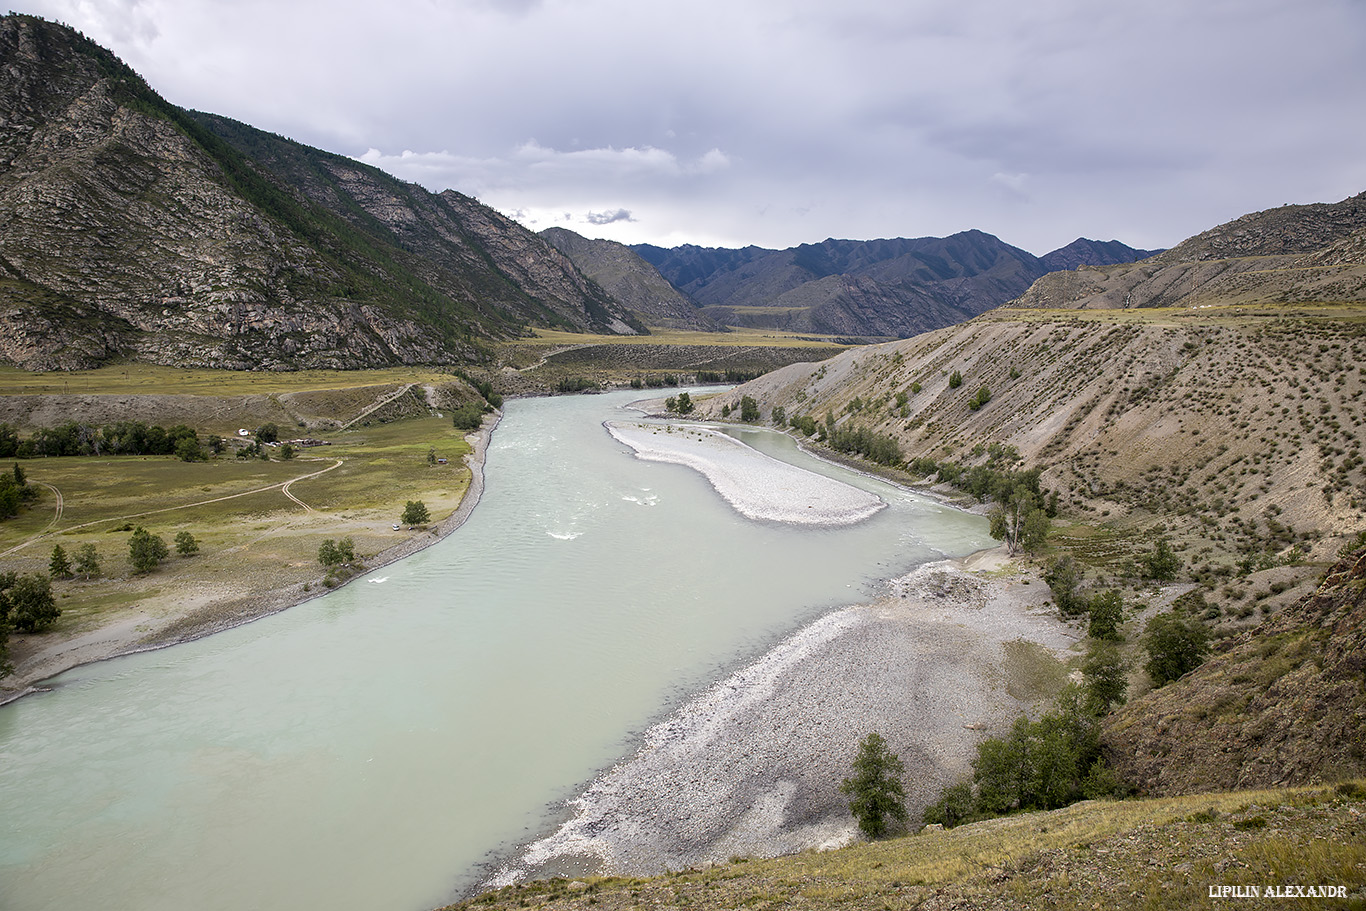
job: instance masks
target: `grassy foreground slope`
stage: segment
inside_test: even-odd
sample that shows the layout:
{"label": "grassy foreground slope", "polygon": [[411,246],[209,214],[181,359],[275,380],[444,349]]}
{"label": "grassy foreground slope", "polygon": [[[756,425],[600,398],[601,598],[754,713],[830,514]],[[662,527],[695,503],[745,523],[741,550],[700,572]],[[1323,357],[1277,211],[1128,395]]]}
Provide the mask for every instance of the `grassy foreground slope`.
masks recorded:
{"label": "grassy foreground slope", "polygon": [[[1051,812],[1025,814],[822,853],[812,852],[766,860],[734,859],[730,864],[647,879],[559,879],[509,887],[451,907],[455,909],[564,909],[691,908],[912,909],[1007,909],[1180,908],[1208,906],[1210,887],[1290,885],[1343,887],[1346,898],[1297,902],[1295,907],[1350,908],[1366,904],[1366,790],[1359,781],[1328,788],[1236,792],[1123,802],[1089,801]],[[1285,907],[1285,898],[1237,900],[1237,907]]]}

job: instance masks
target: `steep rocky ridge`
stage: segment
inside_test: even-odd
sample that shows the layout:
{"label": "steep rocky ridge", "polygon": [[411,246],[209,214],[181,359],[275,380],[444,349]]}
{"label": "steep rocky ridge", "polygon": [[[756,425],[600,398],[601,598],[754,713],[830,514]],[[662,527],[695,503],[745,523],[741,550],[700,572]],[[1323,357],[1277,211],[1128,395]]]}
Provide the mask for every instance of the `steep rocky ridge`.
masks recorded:
{"label": "steep rocky ridge", "polygon": [[715,321],[702,314],[689,299],[675,288],[651,265],[625,245],[608,240],[590,239],[564,228],[552,227],[540,232],[543,238],[570,258],[581,272],[590,277],[647,325],[662,328],[714,331],[719,328]]}
{"label": "steep rocky ridge", "polygon": [[967,231],[946,238],[886,239],[866,241],[828,240],[781,251],[753,247],[731,250],[685,246],[669,249],[640,245],[633,248],[713,317],[727,325],[868,336],[901,337],[957,323],[1020,295],[1038,277],[1063,264],[1127,262],[1150,254],[1113,241],[1104,243],[1081,239],[1041,259],[981,231]]}
{"label": "steep rocky ridge", "polygon": [[[255,162],[204,126],[209,123],[167,103],[113,55],[71,30],[30,16],[12,14],[0,20],[0,320],[0,359],[33,369],[85,367],[114,356],[169,364],[281,369],[451,362],[479,358],[481,339],[514,335],[527,323],[629,331],[629,317],[539,238],[467,200],[432,196],[353,163],[317,152],[311,158],[339,189],[331,210],[290,183],[290,170],[270,171],[290,157],[283,152]],[[409,252],[391,226],[406,219],[421,227],[429,249]],[[272,146],[308,160],[313,151],[278,139]]]}
{"label": "steep rocky ridge", "polygon": [[1167,795],[1295,783],[1333,782],[1366,775],[1366,549],[1360,549],[1333,566],[1316,592],[1235,640],[1229,648],[1176,682],[1137,699],[1109,718],[1103,739],[1107,759],[1125,779],[1150,794]]}
{"label": "steep rocky ridge", "polygon": [[1013,306],[1062,309],[1120,309],[1154,307],[1195,307],[1223,304],[1261,305],[1292,302],[1366,302],[1366,196],[1365,192],[1337,203],[1287,206],[1245,216],[1191,238],[1164,253],[1136,264],[1083,267],[1042,277]]}

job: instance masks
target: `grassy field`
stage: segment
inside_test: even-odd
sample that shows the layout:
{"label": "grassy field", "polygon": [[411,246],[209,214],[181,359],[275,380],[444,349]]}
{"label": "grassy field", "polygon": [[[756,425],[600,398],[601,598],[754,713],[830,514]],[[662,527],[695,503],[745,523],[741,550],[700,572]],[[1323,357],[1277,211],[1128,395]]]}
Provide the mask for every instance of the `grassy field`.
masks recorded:
{"label": "grassy field", "polygon": [[[1209,887],[1287,885],[1344,887],[1346,899],[1302,901],[1295,906],[1319,908],[1361,908],[1366,900],[1366,839],[1362,838],[1360,818],[1366,807],[1366,789],[1358,782],[1334,787],[1196,795],[1185,797],[1114,802],[1090,801],[1048,813],[1030,813],[828,852],[809,852],[770,860],[733,858],[729,864],[651,878],[557,879],[497,891],[452,908],[592,908],[596,911],[655,906],[697,909],[791,907],[810,909],[992,908],[1061,911],[1107,907],[1157,909],[1207,907]],[[1237,907],[1284,907],[1285,900],[1238,900]]]}
{"label": "grassy field", "polygon": [[[326,538],[352,537],[361,560],[426,531],[393,528],[407,500],[423,500],[435,523],[451,514],[463,498],[471,477],[462,460],[471,448],[447,418],[425,417],[364,426],[328,437],[330,445],[305,449],[293,460],[239,460],[229,456],[190,464],[170,457],[76,457],[27,460],[21,463],[31,483],[41,486],[42,498],[17,518],[0,524],[0,570],[44,573],[56,544],[72,556],[83,544],[94,544],[101,559],[101,576],[53,583],[63,614],[53,631],[41,636],[16,636],[10,643],[17,660],[50,642],[135,617],[146,618],[146,631],[153,632],[161,622],[217,603],[264,597],[299,584],[320,585],[325,572],[317,561],[318,546]],[[161,567],[145,575],[134,575],[128,562],[130,529],[139,525],[162,537],[173,550]],[[182,558],[173,551],[175,534],[188,530],[200,543],[200,554]],[[427,459],[429,450],[449,462],[432,466]]]}
{"label": "grassy field", "polygon": [[274,394],[318,390],[334,390],[407,383],[441,383],[450,381],[450,374],[406,368],[353,371],[308,370],[295,372],[233,371],[175,368],[148,364],[131,363],[81,371],[31,372],[0,366],[0,395],[39,394],[92,394],[195,395],[216,396]]}

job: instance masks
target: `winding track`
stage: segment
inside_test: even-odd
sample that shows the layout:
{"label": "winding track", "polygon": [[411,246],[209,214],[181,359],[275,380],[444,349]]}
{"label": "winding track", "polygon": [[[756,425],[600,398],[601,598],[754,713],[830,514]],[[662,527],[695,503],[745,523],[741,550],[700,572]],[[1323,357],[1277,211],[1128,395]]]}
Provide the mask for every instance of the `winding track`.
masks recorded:
{"label": "winding track", "polygon": [[[345,461],[337,458],[331,466],[286,481],[234,494],[138,513],[100,519],[75,525],[61,530],[62,533],[108,522],[134,519],[156,514],[201,506],[247,496],[278,488],[292,501],[308,511],[313,511],[312,507],[296,497],[287,489],[295,482],[314,478],[340,467]],[[64,498],[59,489],[50,484],[39,482],[53,491],[57,498],[54,517],[42,532],[15,546],[0,553],[0,557],[10,555],[54,534],[52,528],[60,519],[64,511]]]}

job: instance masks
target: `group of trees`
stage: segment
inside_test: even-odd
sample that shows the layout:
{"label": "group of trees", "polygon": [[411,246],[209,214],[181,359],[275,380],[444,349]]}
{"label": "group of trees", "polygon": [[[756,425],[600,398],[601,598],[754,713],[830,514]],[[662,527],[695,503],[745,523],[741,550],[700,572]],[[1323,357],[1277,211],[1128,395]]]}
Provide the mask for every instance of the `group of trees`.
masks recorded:
{"label": "group of trees", "polygon": [[15,462],[10,472],[0,473],[0,519],[10,518],[18,515],[21,506],[31,503],[38,495],[37,489],[28,484],[25,471]]}
{"label": "group of trees", "polygon": [[99,426],[77,421],[68,421],[55,427],[37,429],[27,440],[20,440],[16,432],[7,425],[0,425],[0,457],[15,456],[19,458],[103,455],[179,455],[192,453],[200,458],[200,445],[196,431],[183,424],[166,428],[137,421],[125,421]]}
{"label": "group of trees", "polygon": [[696,404],[692,401],[689,393],[685,391],[674,397],[672,396],[666,399],[665,405],[666,409],[669,413],[675,413],[681,415],[687,415],[693,412]]}
{"label": "group of trees", "polygon": [[8,642],[11,631],[31,633],[44,631],[51,626],[61,614],[47,576],[41,573],[31,573],[20,575],[14,572],[0,573],[0,678],[13,671],[8,659]]}

